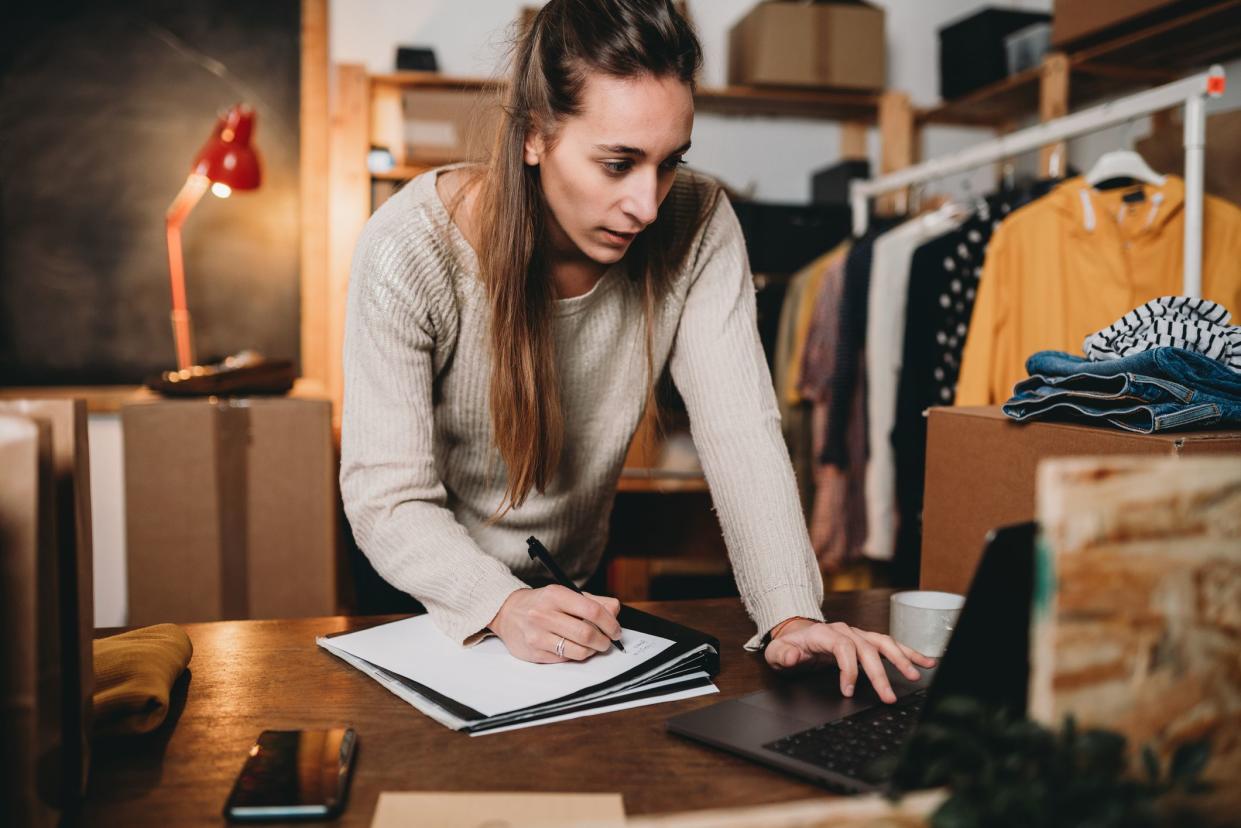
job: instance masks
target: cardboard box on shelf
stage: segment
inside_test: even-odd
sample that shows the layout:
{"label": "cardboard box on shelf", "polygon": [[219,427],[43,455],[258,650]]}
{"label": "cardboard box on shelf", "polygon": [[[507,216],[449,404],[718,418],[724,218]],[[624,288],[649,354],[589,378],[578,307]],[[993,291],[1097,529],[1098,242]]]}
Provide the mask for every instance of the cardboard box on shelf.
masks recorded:
{"label": "cardboard box on shelf", "polygon": [[1055,0],[1051,44],[1057,48],[1069,45],[1082,45],[1110,34],[1118,34],[1146,23],[1172,16],[1188,7],[1192,8],[1194,4],[1185,0]]}
{"label": "cardboard box on shelf", "polygon": [[129,625],[245,618],[283,618],[331,614],[337,611],[336,558],[336,465],[332,442],[330,402],[323,400],[279,398],[164,400],[126,405],[122,410],[124,449]]}
{"label": "cardboard box on shelf", "polygon": [[415,161],[422,159],[435,163],[484,159],[491,150],[499,123],[500,113],[498,93],[491,91],[463,91],[412,87],[402,91],[401,98],[404,117],[405,156]]}
{"label": "cardboard box on shelf", "polygon": [[1175,457],[1241,453],[1241,431],[1206,431],[1143,435],[1120,430],[1065,423],[1038,422],[1019,425],[1002,414],[998,407],[947,407],[929,409],[921,568],[921,588],[965,593],[976,567],[987,532],[997,526],[1034,519],[1036,470],[1039,460],[1052,457],[1123,455]]}
{"label": "cardboard box on shelf", "polygon": [[758,4],[729,31],[729,83],[743,85],[777,85],[877,90],[885,87],[885,17],[882,9],[857,0],[839,0],[832,2],[798,3],[777,0]]}

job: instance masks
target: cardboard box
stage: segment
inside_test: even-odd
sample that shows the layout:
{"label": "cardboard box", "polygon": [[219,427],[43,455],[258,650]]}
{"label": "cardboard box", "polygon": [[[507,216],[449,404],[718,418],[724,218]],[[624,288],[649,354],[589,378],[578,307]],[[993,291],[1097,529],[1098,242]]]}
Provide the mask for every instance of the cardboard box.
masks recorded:
{"label": "cardboard box", "polygon": [[1172,17],[1184,9],[1177,7],[1192,7],[1194,3],[1184,0],[1055,0],[1051,43],[1053,47],[1061,48],[1069,44],[1082,45],[1092,40],[1098,40],[1108,35],[1117,34],[1160,19]]}
{"label": "cardboard box", "polygon": [[89,536],[82,544],[79,527],[89,532],[89,507],[86,464],[86,410],[83,401],[61,400],[0,400],[0,564],[0,622],[7,640],[0,659],[0,733],[4,733],[7,774],[0,786],[5,814],[14,825],[60,825],[85,789],[90,750],[89,736],[93,685],[90,556]]}
{"label": "cardboard box", "polygon": [[[1054,729],[1071,716],[1082,730],[1101,728],[1114,731],[1166,769],[1184,746],[1209,735],[1212,748],[1202,755],[1201,780],[1207,784],[1193,799],[1194,819],[1170,820],[1170,824],[1237,825],[1241,802],[1241,738],[1241,674],[1238,670],[1238,611],[1241,607],[1241,461],[1234,457],[1195,458],[1086,458],[1040,463],[1038,497],[1040,585],[1037,589],[1031,636],[1028,715]],[[1131,769],[1147,762],[1131,752]]]}
{"label": "cardboard box", "polygon": [[325,400],[278,398],[205,399],[201,400],[162,400],[128,405],[121,409],[124,445],[129,625],[248,618],[284,618],[334,614],[337,610],[336,561],[336,464],[332,447],[330,403]]}
{"label": "cardboard box", "polygon": [[447,89],[428,89],[413,87],[404,90],[401,95],[401,105],[404,117],[404,139],[406,155],[414,162],[445,163],[456,161],[472,161],[484,159],[492,150],[500,123],[501,110],[498,93],[490,91],[463,91]]}
{"label": "cardboard box", "polygon": [[[54,696],[41,696],[40,703],[57,705],[61,742],[54,761],[44,761],[41,767],[48,772],[59,762],[59,778],[53,788],[68,801],[84,793],[89,771],[94,680],[92,642],[94,628],[92,535],[86,401],[65,399],[0,399],[0,415],[27,419],[39,429],[45,444],[40,446],[46,466],[38,505],[39,621],[36,627],[44,656],[56,655],[47,665],[58,671],[55,683],[41,682],[43,693],[51,691]],[[21,476],[14,473],[12,482],[21,487]]]}
{"label": "cardboard box", "polygon": [[884,11],[867,3],[843,1],[826,3],[765,2],[755,7],[729,30],[729,84],[850,88],[868,90],[882,89],[886,85]]}
{"label": "cardboard box", "polygon": [[1037,462],[1050,457],[1136,455],[1181,457],[1241,453],[1241,431],[1212,431],[1143,435],[1112,429],[1064,423],[1037,422],[1019,425],[1003,415],[998,407],[943,407],[929,411],[921,568],[921,588],[965,593],[978,562],[987,532],[1000,525],[1034,519]]}

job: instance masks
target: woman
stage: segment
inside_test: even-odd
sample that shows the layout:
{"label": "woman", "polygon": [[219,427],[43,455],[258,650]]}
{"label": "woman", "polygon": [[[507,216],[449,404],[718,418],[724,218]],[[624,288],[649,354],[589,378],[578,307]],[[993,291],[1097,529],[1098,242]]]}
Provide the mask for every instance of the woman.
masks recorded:
{"label": "woman", "polygon": [[356,540],[383,578],[422,601],[442,632],[467,645],[493,632],[516,657],[535,662],[577,661],[607,650],[620,633],[617,602],[553,586],[526,553],[525,538],[537,534],[578,584],[590,577],[602,554],[612,499],[630,440],[666,363],[685,402],[745,606],[759,629],[749,644],[778,669],[833,658],[841,667],[841,692],[851,696],[860,665],[887,702],[895,699],[880,660],[885,657],[911,678],[934,662],[881,635],[822,620],[822,580],[812,554],[779,424],[774,391],[756,330],[754,290],[738,221],[718,185],[679,169],[691,142],[693,81],[702,59],[696,36],[667,0],[550,0],[517,47],[501,131],[489,165],[445,167],[422,175],[385,203],[367,224],[354,259],[347,312],[341,487]]}

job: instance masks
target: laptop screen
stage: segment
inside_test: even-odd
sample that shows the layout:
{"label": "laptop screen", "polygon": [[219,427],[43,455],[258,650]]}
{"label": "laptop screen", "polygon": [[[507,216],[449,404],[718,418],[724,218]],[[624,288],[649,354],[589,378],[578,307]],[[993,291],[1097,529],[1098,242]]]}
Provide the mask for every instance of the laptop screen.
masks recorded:
{"label": "laptop screen", "polygon": [[929,690],[923,720],[933,716],[936,703],[944,698],[962,696],[973,699],[990,708],[1007,710],[1017,717],[1025,714],[1027,703],[1029,672],[1030,622],[1034,583],[1036,523],[1028,522],[998,528],[989,535],[981,561],[973,579],[960,617]]}

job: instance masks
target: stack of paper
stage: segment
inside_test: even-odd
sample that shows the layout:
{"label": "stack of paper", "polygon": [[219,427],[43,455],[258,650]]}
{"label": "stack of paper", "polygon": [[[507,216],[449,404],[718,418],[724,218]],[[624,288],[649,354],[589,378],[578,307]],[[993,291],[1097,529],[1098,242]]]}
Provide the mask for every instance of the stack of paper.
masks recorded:
{"label": "stack of paper", "polygon": [[[582,662],[536,664],[515,659],[498,638],[489,638],[467,649],[445,637],[425,614],[356,632],[316,639],[320,646],[356,667],[425,714],[448,727],[473,734],[490,733],[717,692],[709,676],[718,666],[718,644],[700,634],[674,639],[624,626],[626,611],[622,615],[624,653],[615,649]],[[653,617],[627,610],[631,618]],[[692,631],[662,622],[670,630]]]}

